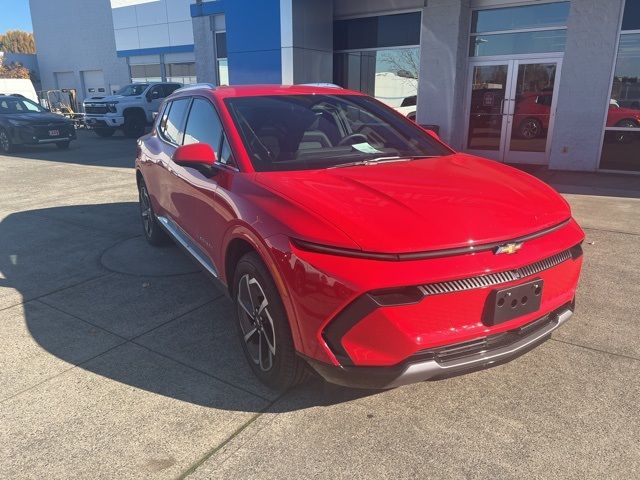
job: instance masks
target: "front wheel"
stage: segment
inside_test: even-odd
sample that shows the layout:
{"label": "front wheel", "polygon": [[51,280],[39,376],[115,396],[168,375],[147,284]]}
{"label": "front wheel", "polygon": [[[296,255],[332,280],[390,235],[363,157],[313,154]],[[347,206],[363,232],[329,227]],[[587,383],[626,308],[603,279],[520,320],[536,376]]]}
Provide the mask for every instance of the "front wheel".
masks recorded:
{"label": "front wheel", "polygon": [[272,388],[279,391],[285,390],[305,380],[308,374],[306,363],[296,354],[289,324],[285,310],[273,279],[258,254],[250,251],[241,258],[236,268],[233,282],[234,288],[233,295],[236,306],[238,332],[244,353],[251,368],[260,381]]}
{"label": "front wheel", "polygon": [[123,128],[125,136],[129,138],[138,138],[145,134],[146,120],[144,114],[136,112],[125,114],[125,120]]}
{"label": "front wheel", "polygon": [[2,153],[7,154],[13,152],[14,148],[13,144],[10,139],[8,134],[4,129],[0,129],[0,149]]}

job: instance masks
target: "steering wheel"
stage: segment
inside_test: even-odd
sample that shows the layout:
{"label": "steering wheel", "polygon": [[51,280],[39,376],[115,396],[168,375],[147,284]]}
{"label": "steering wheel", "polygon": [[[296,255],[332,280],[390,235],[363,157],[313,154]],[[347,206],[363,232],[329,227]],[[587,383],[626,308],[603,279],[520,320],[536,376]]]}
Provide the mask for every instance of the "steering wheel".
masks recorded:
{"label": "steering wheel", "polygon": [[364,134],[358,133],[353,133],[343,138],[336,146],[354,145],[353,144],[365,142],[368,143],[368,138]]}

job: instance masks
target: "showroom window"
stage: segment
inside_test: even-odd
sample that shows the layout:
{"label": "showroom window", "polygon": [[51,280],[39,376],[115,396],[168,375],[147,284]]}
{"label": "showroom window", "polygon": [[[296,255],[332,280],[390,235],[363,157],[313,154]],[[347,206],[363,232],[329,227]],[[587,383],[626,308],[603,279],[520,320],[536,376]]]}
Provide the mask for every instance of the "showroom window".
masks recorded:
{"label": "showroom window", "polygon": [[566,40],[566,26],[571,2],[556,2],[533,5],[496,8],[473,11],[472,15],[470,45],[470,57],[485,56],[555,52],[564,52]]}
{"label": "showroom window", "polygon": [[165,81],[181,83],[186,85],[196,83],[195,56],[193,52],[183,52],[181,53],[167,53],[162,56],[165,69]]}
{"label": "showroom window", "polygon": [[134,83],[157,82],[162,81],[161,68],[160,64],[135,65],[130,65],[131,77],[131,81]]}
{"label": "showroom window", "polygon": [[420,63],[420,42],[421,12],[411,12],[398,14],[339,20],[334,21],[334,82],[346,88],[358,90],[373,96],[408,116],[414,118],[416,114],[415,98],[417,94],[418,78]]}
{"label": "showroom window", "polygon": [[228,65],[227,56],[227,41],[226,32],[215,32],[216,58],[217,65],[218,85],[229,85]]}
{"label": "showroom window", "polygon": [[626,0],[622,23],[609,103],[605,126],[604,138],[600,163],[600,169],[611,170],[640,172],[640,0]]}

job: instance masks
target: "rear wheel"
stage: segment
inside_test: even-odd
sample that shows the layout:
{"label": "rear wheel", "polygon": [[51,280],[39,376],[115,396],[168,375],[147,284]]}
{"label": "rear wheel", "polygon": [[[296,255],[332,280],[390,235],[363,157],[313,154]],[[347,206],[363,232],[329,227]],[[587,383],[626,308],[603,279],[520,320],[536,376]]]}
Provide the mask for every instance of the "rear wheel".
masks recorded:
{"label": "rear wheel", "polygon": [[143,113],[135,111],[136,112],[127,113],[125,114],[124,131],[125,136],[129,138],[137,138],[144,135],[146,124],[146,119]]}
{"label": "rear wheel", "polygon": [[266,385],[281,392],[305,380],[308,375],[306,363],[297,355],[294,347],[288,319],[276,286],[268,270],[257,253],[251,251],[241,258],[236,268],[233,281],[234,288],[233,295],[236,306],[238,332],[245,356],[255,375]]}
{"label": "rear wheel", "polygon": [[170,243],[170,239],[166,233],[159,224],[154,212],[153,208],[147,188],[143,180],[141,180],[138,185],[139,195],[139,202],[140,212],[144,235],[149,244],[156,246],[161,246]]}
{"label": "rear wheel", "polygon": [[94,130],[97,135],[101,137],[109,137],[113,136],[116,130],[117,129],[111,128],[95,128]]}
{"label": "rear wheel", "polygon": [[11,153],[14,149],[14,146],[10,139],[8,134],[4,129],[0,129],[0,151],[5,154]]}
{"label": "rear wheel", "polygon": [[58,142],[56,143],[56,147],[59,149],[64,150],[68,149],[70,145],[70,141],[66,141],[64,142]]}
{"label": "rear wheel", "polygon": [[534,118],[528,118],[521,122],[518,128],[518,132],[521,137],[527,139],[532,139],[540,137],[542,135],[543,131],[542,125],[540,121]]}

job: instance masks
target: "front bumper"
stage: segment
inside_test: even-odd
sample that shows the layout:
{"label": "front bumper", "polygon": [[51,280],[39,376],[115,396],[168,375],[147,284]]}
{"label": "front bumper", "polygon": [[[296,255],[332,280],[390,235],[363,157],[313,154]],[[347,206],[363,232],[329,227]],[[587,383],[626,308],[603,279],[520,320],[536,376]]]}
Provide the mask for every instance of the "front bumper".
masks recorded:
{"label": "front bumper", "polygon": [[[71,141],[76,139],[76,135],[75,128],[71,125],[33,126],[32,125],[20,127],[13,127],[10,132],[12,143],[18,145],[33,145],[55,143]],[[57,131],[58,135],[51,135],[50,131]]]}
{"label": "front bumper", "polygon": [[380,389],[393,388],[408,384],[430,380],[436,380],[476,371],[511,361],[536,347],[548,339],[551,333],[571,318],[574,310],[574,302],[560,308],[519,328],[502,333],[481,338],[470,341],[427,350],[417,353],[406,361],[396,366],[382,367],[335,366],[309,358],[305,358],[311,366],[329,382],[353,388]]}
{"label": "front bumper", "polygon": [[93,128],[118,128],[124,125],[125,121],[123,116],[113,115],[91,115],[89,114],[85,116],[85,123],[88,127]]}

